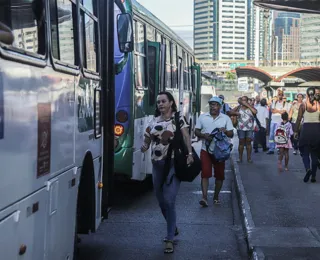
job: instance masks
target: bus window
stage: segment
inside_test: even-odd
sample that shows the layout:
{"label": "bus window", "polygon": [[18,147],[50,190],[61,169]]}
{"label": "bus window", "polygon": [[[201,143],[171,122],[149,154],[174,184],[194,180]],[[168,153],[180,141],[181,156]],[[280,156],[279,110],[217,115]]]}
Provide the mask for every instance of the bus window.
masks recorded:
{"label": "bus window", "polygon": [[172,44],[172,88],[178,88],[178,79],[177,62],[177,46],[174,44]]}
{"label": "bus window", "polygon": [[158,32],[157,31],[156,38],[156,42],[162,43],[162,35]]}
{"label": "bus window", "polygon": [[156,81],[156,74],[157,70],[156,65],[157,67],[156,61],[156,57],[157,53],[156,52],[156,48],[152,46],[149,46],[148,49],[148,58],[149,76],[149,89],[148,93],[149,99],[149,106],[153,106],[155,103]]}
{"label": "bus window", "polygon": [[76,64],[75,57],[74,31],[73,17],[75,8],[74,4],[70,1],[58,0],[50,0],[50,13],[51,25],[52,47],[52,52],[54,58],[70,64]]}
{"label": "bus window", "polygon": [[187,55],[183,50],[183,88],[184,90],[188,90],[188,66]]}
{"label": "bus window", "polygon": [[137,88],[142,88],[146,86],[146,81],[145,76],[146,78],[146,74],[145,72],[146,68],[145,63],[146,65],[145,34],[145,26],[141,22],[135,21],[134,31],[135,43],[135,83]]}
{"label": "bus window", "polygon": [[170,41],[166,39],[165,41],[166,45],[166,88],[172,88],[172,84],[171,79],[172,79],[171,72],[171,43]]}
{"label": "bus window", "polygon": [[10,27],[14,36],[14,41],[12,44],[13,47],[24,51],[44,55],[46,50],[45,31],[45,22],[46,16],[45,11],[44,4],[43,0],[33,0],[32,3],[26,4],[24,0],[19,0],[13,1],[5,0],[0,2],[0,22],[2,22],[9,27]]}
{"label": "bus window", "polygon": [[189,86],[189,90],[192,90],[192,80],[191,78],[192,72],[191,68],[192,64],[192,57],[189,53],[188,57],[189,55],[188,64],[188,78]]}
{"label": "bus window", "polygon": [[149,25],[147,25],[147,40],[153,42],[155,42],[155,31],[154,27],[153,27]]}
{"label": "bus window", "polygon": [[80,5],[80,12],[81,16],[80,23],[82,35],[82,39],[84,43],[82,47],[83,66],[88,70],[95,72],[99,71],[98,70],[98,53],[99,49],[98,44],[98,34],[97,36],[98,29],[97,18],[95,15],[95,1],[89,0],[83,0],[80,2],[84,5]]}

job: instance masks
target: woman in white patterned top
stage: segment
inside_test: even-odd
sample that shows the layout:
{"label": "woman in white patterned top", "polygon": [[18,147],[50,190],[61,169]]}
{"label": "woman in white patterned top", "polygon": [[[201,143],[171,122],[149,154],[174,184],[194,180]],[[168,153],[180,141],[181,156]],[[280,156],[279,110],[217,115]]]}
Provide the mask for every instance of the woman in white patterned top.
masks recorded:
{"label": "woman in white patterned top", "polygon": [[[169,173],[166,178],[164,168],[169,145],[174,136],[176,130],[175,121],[175,113],[177,113],[177,107],[173,97],[170,92],[159,92],[157,99],[157,106],[155,116],[146,129],[144,143],[141,148],[142,152],[148,151],[151,143],[153,170],[153,183],[157,199],[163,215],[167,223],[167,237],[164,239],[165,243],[165,253],[173,253],[173,240],[175,235],[178,235],[178,230],[176,226],[176,218],[175,201],[180,185],[179,179],[175,175],[174,164],[172,162]],[[188,130],[189,127],[183,115],[179,115],[179,122],[184,141],[188,150],[189,154],[187,158],[187,164],[193,164],[191,141]]]}

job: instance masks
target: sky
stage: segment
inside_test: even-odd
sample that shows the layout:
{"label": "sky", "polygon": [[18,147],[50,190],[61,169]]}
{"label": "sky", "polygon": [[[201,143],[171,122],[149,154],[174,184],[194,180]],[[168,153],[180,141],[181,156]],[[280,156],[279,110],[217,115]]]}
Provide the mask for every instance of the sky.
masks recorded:
{"label": "sky", "polygon": [[193,48],[193,0],[136,0],[140,3],[166,24],[170,27]]}

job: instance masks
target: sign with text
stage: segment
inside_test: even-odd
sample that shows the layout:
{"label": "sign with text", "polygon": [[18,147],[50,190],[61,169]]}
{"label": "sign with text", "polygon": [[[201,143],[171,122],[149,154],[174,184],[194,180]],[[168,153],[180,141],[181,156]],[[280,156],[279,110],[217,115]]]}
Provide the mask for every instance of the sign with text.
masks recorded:
{"label": "sign with text", "polygon": [[238,67],[243,67],[247,65],[246,63],[232,63],[229,65],[231,70],[233,70]]}
{"label": "sign with text", "polygon": [[39,103],[38,106],[38,142],[37,165],[37,177],[40,177],[46,175],[50,173],[51,148],[51,103]]}
{"label": "sign with text", "polygon": [[2,75],[0,73],[0,140],[4,138],[4,95],[3,91],[4,92],[2,79]]}

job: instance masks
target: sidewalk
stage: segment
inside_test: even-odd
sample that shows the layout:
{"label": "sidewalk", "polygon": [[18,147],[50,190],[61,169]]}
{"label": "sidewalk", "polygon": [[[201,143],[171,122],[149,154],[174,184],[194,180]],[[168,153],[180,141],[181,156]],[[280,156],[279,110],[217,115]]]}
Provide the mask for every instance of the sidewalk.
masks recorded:
{"label": "sidewalk", "polygon": [[[259,259],[299,259],[320,259],[320,171],[318,171],[318,183],[303,183],[305,172],[300,155],[293,155],[290,149],[289,172],[283,172],[279,174],[277,167],[277,155],[267,155],[260,150],[257,154],[253,153],[253,164],[248,164],[245,159],[242,164],[238,164],[234,161],[238,158],[237,145],[235,145],[233,153],[234,171],[238,186],[242,184],[244,189],[239,191],[239,196],[244,198],[240,205],[245,213],[244,223],[247,223],[247,229],[249,241],[249,246],[260,256]],[[244,159],[246,155],[244,151]]]}
{"label": "sidewalk", "polygon": [[[104,222],[96,233],[89,236],[83,236],[80,245],[80,251],[79,260],[102,260],[106,259],[123,260],[161,260],[165,259],[180,260],[192,260],[196,259],[203,260],[237,260],[248,259],[244,234],[241,223],[241,219],[234,187],[234,177],[232,173],[230,161],[229,160],[226,169],[226,179],[221,194],[221,205],[213,205],[213,196],[214,180],[210,179],[209,194],[209,207],[203,208],[198,204],[201,197],[200,175],[193,183],[181,183],[176,203],[177,223],[180,233],[176,238],[177,242],[174,254],[170,255],[164,255],[163,250],[164,245],[163,240],[166,234],[166,226],[153,191],[144,192],[135,190],[131,191],[132,186],[128,184],[117,187],[117,202],[110,213],[109,219]],[[195,150],[200,153],[201,142],[193,144]]]}

